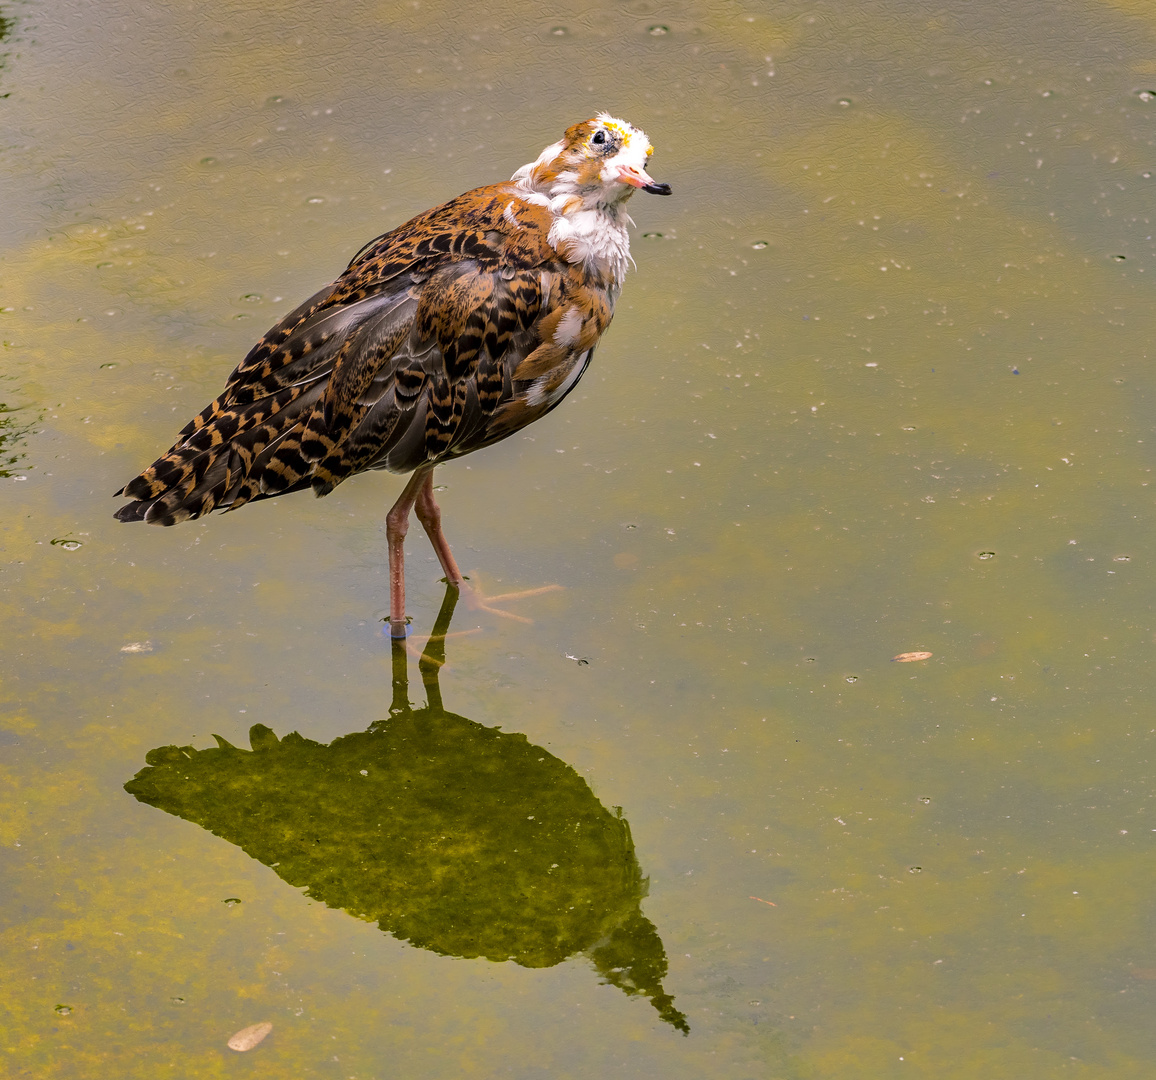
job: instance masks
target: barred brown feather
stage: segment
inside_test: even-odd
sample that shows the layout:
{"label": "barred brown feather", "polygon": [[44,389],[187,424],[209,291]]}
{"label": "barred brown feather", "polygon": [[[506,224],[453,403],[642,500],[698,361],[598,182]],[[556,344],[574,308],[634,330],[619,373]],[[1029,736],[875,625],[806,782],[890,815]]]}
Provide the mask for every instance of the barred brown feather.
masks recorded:
{"label": "barred brown feather", "polygon": [[611,318],[629,255],[624,202],[636,186],[658,191],[641,166],[650,150],[644,135],[623,122],[601,117],[577,125],[509,182],[472,190],[374,239],[356,255],[342,275],[278,322],[231,372],[223,392],[183,427],[171,449],[117,493],[133,500],[116,512],[117,519],[167,525],[309,486],[322,496],[353,474],[376,468],[405,473],[474,451],[510,434],[548,412],[576,385]]}

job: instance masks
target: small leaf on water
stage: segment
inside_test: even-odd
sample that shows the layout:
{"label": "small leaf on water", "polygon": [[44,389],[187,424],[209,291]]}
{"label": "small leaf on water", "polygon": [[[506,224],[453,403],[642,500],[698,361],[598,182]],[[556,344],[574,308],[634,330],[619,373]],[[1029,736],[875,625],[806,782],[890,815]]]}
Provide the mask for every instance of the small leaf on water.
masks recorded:
{"label": "small leaf on water", "polygon": [[901,653],[891,658],[895,662],[912,662],[924,660],[932,657],[933,653],[928,651],[915,651]]}
{"label": "small leaf on water", "polygon": [[252,1049],[262,1042],[271,1031],[273,1027],[272,1022],[262,1022],[242,1029],[234,1034],[227,1042],[229,1048],[238,1052],[244,1052]]}

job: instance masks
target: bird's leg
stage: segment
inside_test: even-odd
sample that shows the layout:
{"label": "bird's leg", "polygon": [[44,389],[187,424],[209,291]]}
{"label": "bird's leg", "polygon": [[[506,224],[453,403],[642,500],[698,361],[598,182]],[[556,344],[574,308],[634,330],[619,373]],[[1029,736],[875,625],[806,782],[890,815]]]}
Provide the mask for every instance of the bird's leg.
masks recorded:
{"label": "bird's leg", "polygon": [[427,473],[414,503],[414,510],[428,536],[446,576],[447,583],[461,590],[469,607],[474,610],[480,610],[528,624],[532,623],[531,619],[490,606],[495,602],[520,599],[558,590],[562,586],[552,585],[516,593],[504,594],[497,597],[485,597],[476,587],[467,586],[441,528],[441,511],[433,496],[433,469]]}
{"label": "bird's leg", "polygon": [[390,575],[390,615],[391,637],[403,639],[406,635],[404,559],[404,540],[408,530],[409,516],[423,486],[433,471],[419,469],[414,472],[403,491],[386,516],[387,539]]}
{"label": "bird's leg", "polygon": [[425,474],[414,504],[415,513],[423,527],[433,547],[444,572],[448,584],[460,589],[463,582],[463,576],[453,556],[448,542],[441,528],[441,512],[433,494],[433,468]]}

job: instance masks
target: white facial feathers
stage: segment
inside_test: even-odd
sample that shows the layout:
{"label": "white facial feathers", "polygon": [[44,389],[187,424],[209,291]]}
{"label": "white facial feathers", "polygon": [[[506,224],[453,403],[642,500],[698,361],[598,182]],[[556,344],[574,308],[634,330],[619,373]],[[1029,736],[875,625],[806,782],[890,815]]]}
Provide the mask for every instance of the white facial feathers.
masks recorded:
{"label": "white facial feathers", "polygon": [[628,227],[631,222],[624,205],[635,189],[651,183],[645,167],[653,148],[644,132],[625,121],[601,112],[596,118],[572,126],[562,139],[545,148],[534,161],[518,169],[512,177],[512,191],[522,200],[547,209],[553,217],[547,241],[571,263],[584,263],[594,272],[608,274],[616,284],[621,284],[630,261]]}

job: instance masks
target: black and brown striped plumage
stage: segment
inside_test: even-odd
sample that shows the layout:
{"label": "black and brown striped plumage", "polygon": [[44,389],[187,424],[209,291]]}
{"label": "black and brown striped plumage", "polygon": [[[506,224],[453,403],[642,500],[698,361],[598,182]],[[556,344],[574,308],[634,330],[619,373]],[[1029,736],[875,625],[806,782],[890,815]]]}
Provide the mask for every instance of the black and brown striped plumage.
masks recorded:
{"label": "black and brown striped plumage", "polygon": [[323,496],[352,474],[371,469],[428,474],[435,464],[499,441],[545,414],[577,383],[611,318],[629,256],[625,200],[637,188],[668,194],[643,169],[651,149],[643,132],[604,115],[576,125],[508,182],[476,189],[413,219],[366,245],[340,277],[274,326],[233,371],[222,394],[186,425],[169,451],[117,493],[133,500],[116,513],[117,519],[168,525],[306,487]]}

